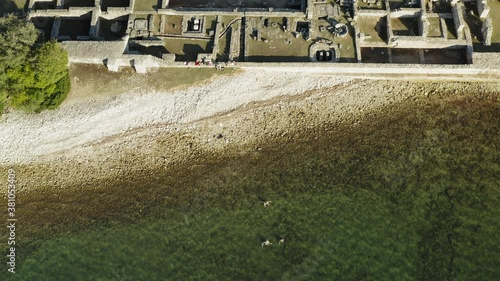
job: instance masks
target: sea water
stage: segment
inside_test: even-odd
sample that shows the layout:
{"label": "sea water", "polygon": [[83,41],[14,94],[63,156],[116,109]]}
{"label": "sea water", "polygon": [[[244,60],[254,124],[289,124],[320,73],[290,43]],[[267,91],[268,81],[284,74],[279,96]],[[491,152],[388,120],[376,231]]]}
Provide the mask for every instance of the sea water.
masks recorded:
{"label": "sea water", "polygon": [[375,112],[353,124],[328,124],[297,134],[294,140],[270,142],[259,150],[251,150],[238,156],[220,157],[177,174],[168,175],[168,180],[139,181],[130,185],[151,197],[149,203],[137,202],[144,212],[132,219],[119,219],[91,229],[82,229],[32,242],[37,246],[20,259],[15,280],[387,280],[498,280],[500,273],[500,204],[500,103],[495,99],[462,98],[403,104],[396,110]]}

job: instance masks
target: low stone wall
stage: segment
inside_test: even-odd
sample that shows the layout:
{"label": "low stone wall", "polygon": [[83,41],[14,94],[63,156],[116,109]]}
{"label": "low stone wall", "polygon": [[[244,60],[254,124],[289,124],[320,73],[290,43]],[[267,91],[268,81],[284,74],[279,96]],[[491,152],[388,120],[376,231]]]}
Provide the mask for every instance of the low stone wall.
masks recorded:
{"label": "low stone wall", "polygon": [[483,44],[487,46],[490,46],[493,33],[493,23],[491,18],[489,17],[488,17],[483,20],[482,28],[481,30],[483,34],[484,40]]}
{"label": "low stone wall", "polygon": [[[267,63],[241,62],[237,64],[230,64],[225,67],[236,67],[244,69],[259,69],[269,71],[280,71],[325,74],[355,76],[362,76],[366,75],[373,76],[384,76],[387,78],[404,75],[410,78],[413,76],[422,78],[427,77],[431,79],[442,76],[447,76],[458,81],[475,80],[481,80],[481,79],[498,81],[500,77],[500,65],[496,62],[500,61],[500,53],[474,53],[474,59],[475,63],[472,65],[449,65],[427,64],[391,64],[369,63],[333,63],[327,62],[287,63]],[[187,66],[180,62],[174,62],[172,63],[164,63],[159,67],[192,67],[192,64]],[[475,76],[469,79],[467,75]],[[214,67],[212,66],[199,66],[202,67]]]}
{"label": "low stone wall", "polygon": [[283,10],[266,11],[258,10],[246,9],[234,10],[226,9],[228,10],[218,9],[195,9],[197,10],[189,9],[158,9],[158,14],[167,15],[200,16],[237,16],[244,17],[242,16],[253,17],[305,17],[305,14],[303,12]]}
{"label": "low stone wall", "polygon": [[131,39],[130,41],[129,39],[129,45],[139,45],[147,47],[154,46],[163,46],[164,43],[163,40],[135,40]]}
{"label": "low stone wall", "polygon": [[115,18],[129,15],[132,12],[130,8],[126,7],[110,7],[106,10],[108,11],[103,11],[100,13],[100,17],[107,19],[113,19]]}
{"label": "low stone wall", "polygon": [[212,52],[212,56],[213,58],[217,58],[217,54],[218,54],[220,48],[218,39],[221,31],[222,31],[222,27],[221,18],[222,17],[218,16],[216,18],[216,25],[214,35],[214,43]]}
{"label": "low stone wall", "polygon": [[355,15],[364,16],[379,17],[383,17],[389,14],[389,12],[382,10],[357,10],[356,12],[355,10]]}
{"label": "low stone wall", "polygon": [[[311,74],[334,75],[340,75],[356,77],[362,77],[389,78],[394,77],[408,79],[432,79],[430,80],[442,79],[458,81],[499,81],[500,77],[500,53],[473,53],[474,65],[447,65],[425,64],[413,64],[409,65],[401,64],[342,63],[321,62],[299,63],[254,63],[242,62],[235,64],[229,64],[225,67],[238,67],[244,69],[259,69],[269,71],[281,71],[307,73]],[[75,56],[70,53],[70,63],[105,64],[110,71],[118,71],[120,67],[133,67],[139,73],[146,73],[152,69],[166,67],[194,67],[193,64],[186,65],[182,62],[176,62],[171,59],[161,59],[147,55],[133,54],[125,54],[118,56],[107,58],[91,56]],[[198,67],[215,67],[199,65]]]}
{"label": "low stone wall", "polygon": [[453,18],[453,14],[451,13],[426,13],[426,16],[429,18],[436,18],[451,19]]}
{"label": "low stone wall", "polygon": [[488,5],[488,4],[487,0],[477,0],[477,4],[479,15],[479,17],[483,20],[489,16],[490,8]]}
{"label": "low stone wall", "polygon": [[483,81],[498,82],[500,78],[500,69],[498,65],[488,63],[488,61],[498,62],[500,58],[498,53],[495,56],[487,55],[474,58],[478,60],[478,64],[470,65],[420,65],[388,64],[365,64],[361,63],[357,64],[345,63],[310,63],[306,64],[286,63],[241,63],[237,65],[244,69],[259,69],[269,71],[277,71],[298,72],[306,74],[339,75],[364,78],[402,79],[409,80],[413,79],[422,80],[428,79],[433,81],[440,80],[463,81]]}
{"label": "low stone wall", "polygon": [[398,11],[391,11],[389,15],[391,19],[392,18],[407,18],[405,17],[411,18],[420,16],[421,12],[421,9],[419,8],[405,8]]}
{"label": "low stone wall", "polygon": [[464,37],[464,29],[467,24],[466,23],[464,18],[465,14],[465,6],[460,2],[452,2],[452,10],[453,18],[456,29],[458,39],[463,39]]}
{"label": "low stone wall", "polygon": [[240,35],[241,31],[241,21],[233,23],[234,24],[230,27],[230,36],[229,41],[230,39],[229,60],[231,61],[239,58],[240,54],[240,49],[241,39]]}
{"label": "low stone wall", "polygon": [[80,8],[70,7],[70,9],[62,9],[40,10],[35,10],[29,13],[29,18],[36,17],[53,17],[57,16],[62,17],[81,17],[81,16],[86,14],[92,12],[94,8],[90,7],[91,8]]}
{"label": "low stone wall", "polygon": [[456,39],[433,38],[427,37],[426,38],[419,36],[393,36],[391,42],[390,47],[404,48],[417,49],[424,49],[457,48],[464,48],[467,44],[465,39],[460,40]]}
{"label": "low stone wall", "polygon": [[101,64],[107,59],[118,57],[125,51],[126,47],[127,41],[65,41],[60,44],[67,50],[69,58],[69,63],[82,63]]}

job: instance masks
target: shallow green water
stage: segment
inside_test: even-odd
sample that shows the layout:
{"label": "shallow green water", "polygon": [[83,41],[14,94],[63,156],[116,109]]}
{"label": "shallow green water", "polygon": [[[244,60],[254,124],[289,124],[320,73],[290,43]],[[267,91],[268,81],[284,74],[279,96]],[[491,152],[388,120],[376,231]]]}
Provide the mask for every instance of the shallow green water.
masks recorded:
{"label": "shallow green water", "polygon": [[[208,164],[189,181],[175,187],[179,195],[172,207],[154,206],[134,223],[117,223],[111,226],[59,236],[39,243],[35,251],[19,265],[17,279],[22,280],[498,280],[500,273],[500,151],[500,104],[496,102],[455,98],[447,102],[434,101],[424,105],[411,105],[401,111],[369,115],[357,126],[326,125],[328,132],[321,128],[299,135],[295,142],[269,145],[262,150]],[[170,188],[152,181],[148,186],[152,189]],[[263,207],[261,200],[272,200],[271,206]],[[261,242],[267,239],[274,244],[262,247]],[[285,244],[277,244],[280,237],[285,239]]]}

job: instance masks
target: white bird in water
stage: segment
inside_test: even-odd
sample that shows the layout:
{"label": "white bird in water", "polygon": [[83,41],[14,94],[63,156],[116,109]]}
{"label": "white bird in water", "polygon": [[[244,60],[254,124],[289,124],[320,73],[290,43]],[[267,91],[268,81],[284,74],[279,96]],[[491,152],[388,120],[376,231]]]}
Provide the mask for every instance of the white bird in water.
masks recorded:
{"label": "white bird in water", "polygon": [[270,203],[273,201],[266,201],[264,202],[263,203],[264,208],[265,207],[270,206]]}
{"label": "white bird in water", "polygon": [[285,242],[285,240],[286,239],[282,238],[280,239],[279,240],[279,244],[281,244]]}
{"label": "white bird in water", "polygon": [[272,243],[267,240],[261,243],[261,245],[262,247],[271,245]]}

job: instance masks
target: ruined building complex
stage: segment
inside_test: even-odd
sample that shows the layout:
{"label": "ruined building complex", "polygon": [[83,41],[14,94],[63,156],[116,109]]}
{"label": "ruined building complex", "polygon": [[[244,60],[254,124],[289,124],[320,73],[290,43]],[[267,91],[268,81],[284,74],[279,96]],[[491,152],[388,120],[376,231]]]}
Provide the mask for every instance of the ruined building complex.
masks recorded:
{"label": "ruined building complex", "polygon": [[277,62],[354,63],[441,64],[474,64],[474,52],[500,52],[500,31],[493,28],[500,22],[500,1],[483,0],[273,0],[52,0],[29,0],[29,18],[43,33],[46,39],[54,38],[60,41],[68,51],[71,62],[104,64],[111,70],[115,71],[124,66],[132,66],[139,72],[145,72],[150,68],[182,64],[212,64],[218,62]]}

